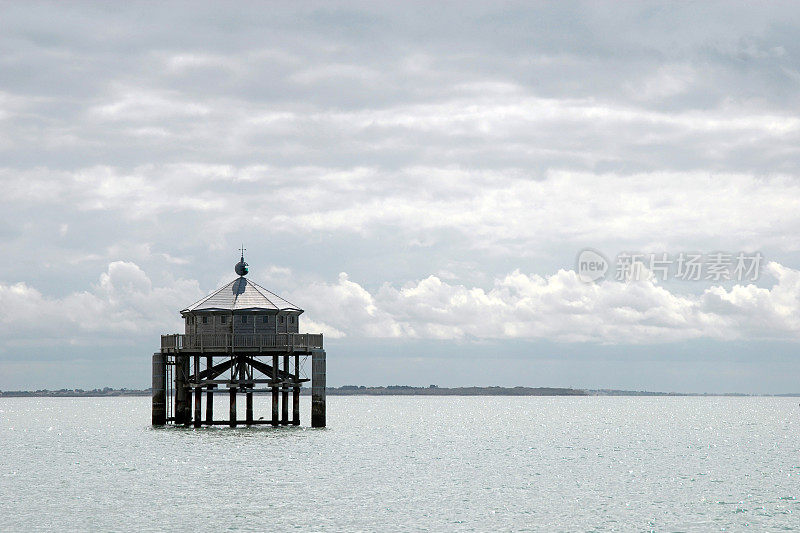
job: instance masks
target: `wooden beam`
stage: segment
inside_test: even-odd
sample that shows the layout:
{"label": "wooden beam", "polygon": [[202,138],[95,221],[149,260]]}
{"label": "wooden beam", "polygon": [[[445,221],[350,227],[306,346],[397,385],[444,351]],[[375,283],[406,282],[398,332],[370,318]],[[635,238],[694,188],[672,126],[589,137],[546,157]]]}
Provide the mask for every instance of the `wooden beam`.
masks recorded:
{"label": "wooden beam", "polygon": [[[276,379],[273,366],[259,361],[252,357],[244,356],[243,358],[254,368],[266,376],[271,376]],[[282,380],[293,378],[292,375],[282,371],[278,367],[277,376]],[[274,366],[278,366],[276,362],[278,357],[277,354],[273,356],[273,362]]]}
{"label": "wooden beam", "polygon": [[[206,423],[209,424],[213,421],[213,390],[217,386],[214,384],[208,384],[206,388]],[[206,356],[206,367],[207,371],[213,369],[213,357],[209,355],[210,356]]]}
{"label": "wooden beam", "polygon": [[208,385],[206,393],[206,424],[209,424],[213,419],[213,391],[216,385]]}
{"label": "wooden beam", "polygon": [[[288,383],[281,386],[282,393],[281,402],[282,402],[281,409],[281,424],[286,426],[289,422],[288,407]],[[289,375],[289,355],[283,355],[283,375]]]}
{"label": "wooden beam", "polygon": [[[207,369],[199,373],[199,379],[203,380],[207,378],[212,379],[216,377],[231,367],[233,363],[233,359],[229,359],[214,366],[209,366],[212,361],[212,356],[207,356]],[[189,381],[196,382],[198,381],[197,376],[197,372],[189,377]]]}
{"label": "wooden beam", "polygon": [[[210,422],[206,422],[206,425],[229,425],[229,420],[215,420]],[[272,424],[272,420],[253,420],[250,425],[265,425]]]}
{"label": "wooden beam", "polygon": [[[195,394],[194,417],[194,427],[197,428],[201,427],[201,416],[202,418],[201,408],[202,388],[198,385],[194,390]],[[200,355],[196,354],[194,357],[194,375],[199,375],[200,359]]]}
{"label": "wooden beam", "polygon": [[250,426],[253,422],[253,394],[250,390],[246,394],[246,424]]}
{"label": "wooden beam", "polygon": [[176,426],[186,423],[186,400],[187,392],[186,384],[188,375],[185,372],[184,360],[188,362],[188,356],[184,355],[175,355],[174,378],[174,385],[175,389],[174,400],[174,417]]}
{"label": "wooden beam", "polygon": [[236,394],[237,390],[235,387],[230,389],[230,406],[229,423],[230,427],[236,427],[237,425],[236,399]]}
{"label": "wooden beam", "polygon": [[[191,388],[198,386],[204,386],[210,384],[216,384],[220,385],[231,384],[247,385],[262,384],[270,384],[275,383],[280,384],[284,383],[291,384],[296,381],[292,378],[281,379],[276,382],[271,378],[267,379],[237,379],[203,380],[196,382],[190,382],[185,385]],[[303,379],[302,382],[309,381],[308,379]]]}
{"label": "wooden beam", "polygon": [[[192,418],[192,397],[190,389],[185,389],[185,396],[183,422],[186,426],[190,425]],[[189,356],[185,356],[182,361],[183,371],[183,375],[187,378],[186,382],[188,382],[188,377],[190,374],[190,360]]]}

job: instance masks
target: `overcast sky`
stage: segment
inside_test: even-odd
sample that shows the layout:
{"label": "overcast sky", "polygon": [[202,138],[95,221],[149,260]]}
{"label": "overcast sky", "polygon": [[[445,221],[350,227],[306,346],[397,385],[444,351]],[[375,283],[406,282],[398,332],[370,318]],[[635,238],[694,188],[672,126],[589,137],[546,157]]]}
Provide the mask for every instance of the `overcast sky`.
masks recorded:
{"label": "overcast sky", "polygon": [[[794,3],[709,3],[407,3],[56,3],[0,2],[0,389],[115,386],[148,387],[151,355],[162,333],[181,331],[179,310],[233,278],[240,243],[244,242],[252,279],[305,309],[300,330],[326,333],[330,384],[511,385],[694,391],[800,392],[800,11]],[[764,258],[757,281],[662,280],[582,282],[576,274],[576,255],[588,246],[612,260],[620,253],[761,253]]]}

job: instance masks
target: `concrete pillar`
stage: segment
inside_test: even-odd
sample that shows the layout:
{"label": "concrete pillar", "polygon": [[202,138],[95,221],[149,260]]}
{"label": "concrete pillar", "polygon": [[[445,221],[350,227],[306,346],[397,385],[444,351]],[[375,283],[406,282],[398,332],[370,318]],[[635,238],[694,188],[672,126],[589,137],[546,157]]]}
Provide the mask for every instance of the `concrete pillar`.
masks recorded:
{"label": "concrete pillar", "polygon": [[163,353],[159,352],[153,354],[152,363],[152,425],[157,426],[162,426],[166,424],[166,357]]}
{"label": "concrete pillar", "polygon": [[[281,402],[281,424],[286,426],[289,422],[288,416],[288,397],[289,387],[288,383],[281,386],[282,393]],[[283,355],[283,367],[284,375],[288,376],[289,372],[289,355]]]}
{"label": "concrete pillar", "polygon": [[326,427],[326,355],[324,350],[318,349],[311,350],[312,356],[312,392],[311,427]]}
{"label": "concrete pillar", "polygon": [[272,381],[272,413],[271,422],[272,426],[277,426],[279,423],[279,408],[278,404],[279,400],[279,389],[277,384],[279,379],[278,373],[279,369],[279,359],[278,355],[273,355],[272,362],[272,368],[273,372]]}

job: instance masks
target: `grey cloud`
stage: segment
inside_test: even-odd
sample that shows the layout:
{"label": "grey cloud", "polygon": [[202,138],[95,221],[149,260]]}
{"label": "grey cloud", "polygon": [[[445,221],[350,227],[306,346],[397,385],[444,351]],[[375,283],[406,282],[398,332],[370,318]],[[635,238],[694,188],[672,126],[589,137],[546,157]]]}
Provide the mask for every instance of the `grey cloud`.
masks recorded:
{"label": "grey cloud", "polygon": [[[117,262],[136,264],[157,289],[183,278],[210,290],[230,269],[230,256],[245,239],[255,268],[288,267],[300,278],[316,280],[325,293],[344,289],[329,281],[345,270],[373,300],[412,280],[438,279],[446,287],[488,287],[517,269],[546,279],[572,264],[576,250],[590,245],[607,251],[755,250],[788,267],[796,266],[798,222],[800,13],[792,3],[561,3],[532,5],[528,3],[254,3],[82,4],[8,2],[0,19],[0,241],[5,259],[0,262],[0,287],[23,287],[44,306],[82,296],[98,306],[97,274]],[[369,327],[436,337],[470,329],[446,322],[426,331],[411,315],[431,317],[439,300],[408,307],[405,318],[374,316]],[[724,315],[735,295],[716,294],[670,287],[671,294]],[[784,303],[758,292],[744,292],[761,315],[771,317]],[[352,328],[323,314],[311,318],[323,326],[350,336]],[[734,322],[746,333],[746,320],[727,317],[720,331],[730,331]],[[700,313],[688,327],[707,332]],[[111,315],[124,322],[127,311],[114,308]],[[765,326],[756,320],[752,335],[762,335]],[[544,325],[534,333],[548,337]]]}

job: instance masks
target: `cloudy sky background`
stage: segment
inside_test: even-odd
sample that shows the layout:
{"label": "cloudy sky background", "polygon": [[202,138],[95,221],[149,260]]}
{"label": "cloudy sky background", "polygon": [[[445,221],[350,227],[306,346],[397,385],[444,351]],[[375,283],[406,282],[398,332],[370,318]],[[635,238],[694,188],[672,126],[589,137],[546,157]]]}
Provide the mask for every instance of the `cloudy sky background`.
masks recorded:
{"label": "cloudy sky background", "polygon": [[[253,279],[306,309],[300,329],[325,332],[331,384],[529,385],[691,391],[800,392],[800,112],[800,13],[794,4],[711,3],[397,4],[354,3],[78,4],[0,2],[0,389],[114,386],[146,387],[159,334],[181,330],[177,311],[232,278],[240,241],[245,243]],[[758,282],[663,281],[581,283],[574,272],[576,253],[588,246],[613,257],[620,252],[761,252],[766,260]]]}

